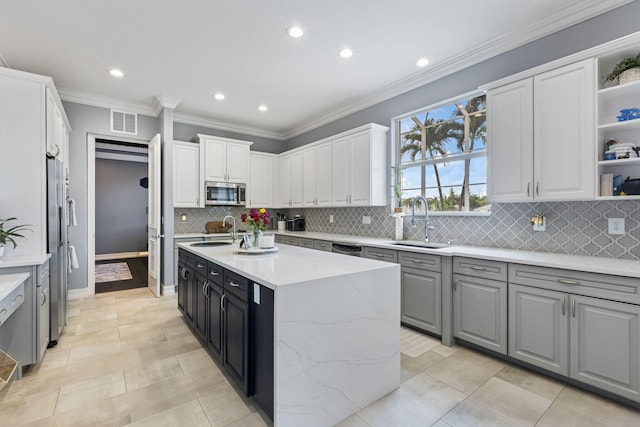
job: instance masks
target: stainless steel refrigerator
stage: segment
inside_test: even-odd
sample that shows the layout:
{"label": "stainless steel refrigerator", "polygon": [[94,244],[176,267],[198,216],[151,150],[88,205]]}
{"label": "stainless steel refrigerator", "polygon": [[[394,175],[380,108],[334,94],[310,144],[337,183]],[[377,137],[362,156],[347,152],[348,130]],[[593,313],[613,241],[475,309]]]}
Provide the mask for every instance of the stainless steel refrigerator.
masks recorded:
{"label": "stainless steel refrigerator", "polygon": [[47,203],[48,217],[47,221],[48,251],[51,255],[49,262],[50,310],[50,328],[49,347],[55,346],[60,335],[67,321],[68,262],[67,237],[68,212],[66,180],[63,164],[54,158],[47,158]]}

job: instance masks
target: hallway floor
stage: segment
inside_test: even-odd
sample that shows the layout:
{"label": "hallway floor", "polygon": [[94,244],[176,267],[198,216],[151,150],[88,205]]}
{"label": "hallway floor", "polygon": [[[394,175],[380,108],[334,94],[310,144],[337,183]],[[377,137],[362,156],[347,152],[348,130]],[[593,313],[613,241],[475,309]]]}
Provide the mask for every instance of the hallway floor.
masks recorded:
{"label": "hallway floor", "polygon": [[[155,299],[147,289],[133,289],[69,301],[69,323],[55,348],[48,350],[43,362],[26,372],[24,379],[12,383],[0,391],[0,426],[123,426],[264,426],[270,423],[252,400],[242,397],[213,361],[183,321],[176,307],[176,295]],[[417,357],[402,355],[402,386],[338,425],[344,427],[391,426],[625,426],[640,425],[640,412],[463,347],[448,348],[429,337],[412,348]]]}

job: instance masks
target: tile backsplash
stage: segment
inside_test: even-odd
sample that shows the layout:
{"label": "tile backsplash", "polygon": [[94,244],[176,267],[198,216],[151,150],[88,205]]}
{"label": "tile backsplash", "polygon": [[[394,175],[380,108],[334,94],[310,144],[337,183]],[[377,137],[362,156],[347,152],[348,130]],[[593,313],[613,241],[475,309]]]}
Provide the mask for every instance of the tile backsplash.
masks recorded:
{"label": "tile backsplash", "polygon": [[[430,220],[435,229],[429,232],[433,242],[445,242],[450,239],[452,243],[527,250],[640,260],[640,201],[636,200],[614,201],[493,204],[491,216],[431,216]],[[393,239],[396,222],[388,207],[352,207],[348,208],[279,209],[270,209],[270,213],[282,212],[290,216],[300,214],[305,216],[307,231],[386,238]],[[221,219],[228,214],[234,215],[238,222],[241,214],[249,210],[243,208],[227,207],[205,209],[175,209],[175,233],[203,232],[206,222]],[[424,236],[424,225],[420,221],[415,229],[411,227],[409,218],[405,217],[404,226],[404,238],[411,240],[421,240]],[[608,235],[608,218],[625,218],[625,235]],[[531,216],[536,213],[543,214],[547,219],[546,232],[534,232],[529,222]],[[362,216],[370,216],[371,225],[362,225]],[[183,212],[188,215],[187,223],[180,223],[180,216]],[[334,223],[329,223],[329,215],[334,215]]]}

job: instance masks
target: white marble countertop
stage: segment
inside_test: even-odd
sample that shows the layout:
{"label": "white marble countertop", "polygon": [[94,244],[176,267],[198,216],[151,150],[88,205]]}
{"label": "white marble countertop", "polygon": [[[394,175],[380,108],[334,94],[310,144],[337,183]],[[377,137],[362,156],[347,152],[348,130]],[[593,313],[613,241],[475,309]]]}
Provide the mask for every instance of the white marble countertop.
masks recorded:
{"label": "white marble countertop", "polygon": [[[225,239],[229,238],[229,233],[176,233],[174,235],[174,239],[181,239],[202,238],[216,238]],[[240,234],[244,234],[246,232],[237,232]]]}
{"label": "white marble countertop", "polygon": [[13,274],[0,274],[0,302],[23,282],[29,278],[30,273],[17,273]]}
{"label": "white marble countertop", "polygon": [[386,262],[348,256],[282,244],[277,245],[278,251],[274,253],[254,254],[241,254],[235,253],[236,245],[208,247],[193,247],[188,243],[179,243],[178,246],[186,249],[197,255],[214,262],[219,265],[272,289],[281,286],[307,282],[378,269],[383,269],[397,266]]}
{"label": "white marble countertop", "polygon": [[41,265],[47,261],[51,256],[50,254],[45,254],[41,255],[35,255],[13,256],[7,256],[0,258],[0,269],[5,268],[37,265]]}
{"label": "white marble countertop", "polygon": [[375,238],[312,232],[278,232],[274,230],[275,234],[331,241],[339,243],[347,243],[409,252],[428,253],[445,256],[461,256],[514,263],[556,268],[613,275],[640,278],[640,261],[598,257],[507,249],[475,246],[455,245],[437,249],[432,249],[394,245],[392,239]]}

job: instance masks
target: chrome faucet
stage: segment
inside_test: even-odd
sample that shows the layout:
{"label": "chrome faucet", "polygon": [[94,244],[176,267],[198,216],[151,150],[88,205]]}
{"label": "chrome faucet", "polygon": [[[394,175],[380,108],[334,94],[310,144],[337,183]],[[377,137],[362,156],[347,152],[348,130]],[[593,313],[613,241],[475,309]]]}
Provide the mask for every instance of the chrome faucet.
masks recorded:
{"label": "chrome faucet", "polygon": [[[416,221],[425,221],[425,242],[429,243],[429,237],[428,230],[432,230],[436,228],[429,223],[428,208],[428,203],[425,197],[420,195],[421,196],[417,196],[413,199],[412,206],[412,216],[411,223],[412,227],[416,227]],[[415,208],[417,200],[421,200],[424,205],[425,209],[425,213],[424,218],[416,218],[415,212]]]}
{"label": "chrome faucet", "polygon": [[232,226],[233,226],[231,235],[232,239],[232,243],[234,243],[237,239],[238,237],[236,229],[236,224],[235,217],[232,216],[232,215],[228,215],[224,217],[222,222],[222,226],[225,226],[227,218],[231,218],[233,223]]}

